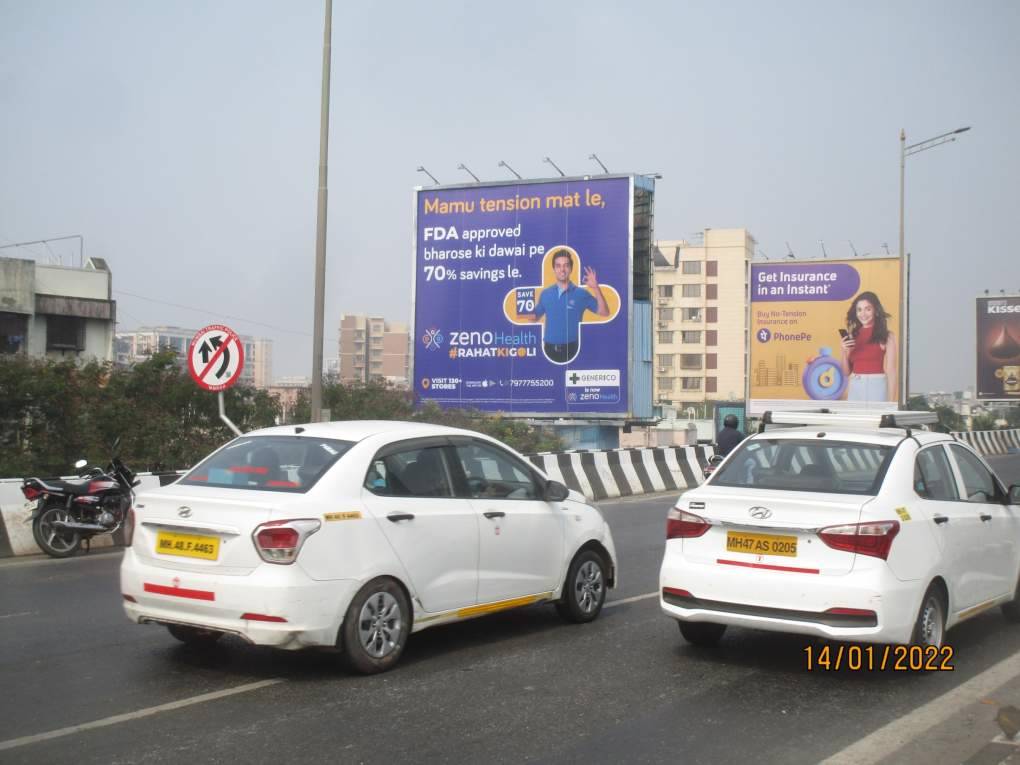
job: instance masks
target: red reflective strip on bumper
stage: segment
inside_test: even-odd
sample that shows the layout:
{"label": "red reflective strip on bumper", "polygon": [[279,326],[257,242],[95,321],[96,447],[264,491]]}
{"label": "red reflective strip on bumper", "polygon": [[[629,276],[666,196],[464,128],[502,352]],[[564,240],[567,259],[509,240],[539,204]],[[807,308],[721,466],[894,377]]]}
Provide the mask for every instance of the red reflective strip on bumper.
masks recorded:
{"label": "red reflective strip on bumper", "polygon": [[722,559],[717,559],[717,563],[721,564],[769,570],[789,572],[813,574],[821,574],[819,569],[802,568],[738,561]]}
{"label": "red reflective strip on bumper", "polygon": [[145,583],[144,586],[144,591],[157,594],[186,598],[200,600],[215,601],[215,592],[188,589]]}

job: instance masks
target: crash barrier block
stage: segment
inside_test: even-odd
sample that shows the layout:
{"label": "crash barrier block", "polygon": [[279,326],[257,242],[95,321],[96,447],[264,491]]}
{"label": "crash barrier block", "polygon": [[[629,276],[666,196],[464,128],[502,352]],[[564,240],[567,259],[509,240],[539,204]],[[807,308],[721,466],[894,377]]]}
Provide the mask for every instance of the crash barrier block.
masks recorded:
{"label": "crash barrier block", "polygon": [[[552,478],[581,493],[592,501],[666,491],[678,491],[699,485],[703,479],[703,469],[714,452],[711,446],[689,446],[621,449],[608,451],[578,451],[527,455],[528,459]],[[42,553],[34,540],[30,519],[35,502],[26,502],[20,490],[22,478],[0,479],[0,558]],[[138,473],[139,483],[136,492],[172,483],[181,473]],[[123,531],[113,535],[105,534],[92,538],[92,549],[107,548],[124,544]],[[79,477],[69,475],[65,480]]]}
{"label": "crash barrier block", "polygon": [[[26,501],[20,489],[23,478],[0,479],[0,558],[34,554],[43,554],[34,539],[31,522],[31,513],[35,505],[35,501]],[[184,473],[183,471],[171,473],[140,473],[136,476],[141,482],[135,491],[142,491],[170,483]],[[101,549],[123,544],[123,530],[114,535],[104,534],[94,537],[91,541],[92,549]],[[72,480],[80,478],[79,476],[62,476],[61,480]]]}
{"label": "crash barrier block", "polygon": [[677,446],[594,451],[588,450],[528,455],[528,459],[552,478],[581,493],[591,500],[599,500],[666,491],[677,491],[697,486],[703,481],[703,470],[714,451],[711,446]]}
{"label": "crash barrier block", "polygon": [[1009,429],[1005,430],[956,432],[950,434],[958,440],[966,443],[984,456],[1020,453],[1020,429]]}

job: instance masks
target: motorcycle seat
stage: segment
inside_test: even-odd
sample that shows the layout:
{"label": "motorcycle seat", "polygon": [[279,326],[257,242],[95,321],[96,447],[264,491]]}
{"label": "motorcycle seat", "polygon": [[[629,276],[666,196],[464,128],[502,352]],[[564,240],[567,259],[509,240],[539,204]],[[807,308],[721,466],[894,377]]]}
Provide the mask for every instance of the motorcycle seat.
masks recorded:
{"label": "motorcycle seat", "polygon": [[89,478],[78,480],[63,480],[55,479],[47,481],[39,480],[44,489],[55,492],[77,496],[90,494],[89,487],[94,479]]}

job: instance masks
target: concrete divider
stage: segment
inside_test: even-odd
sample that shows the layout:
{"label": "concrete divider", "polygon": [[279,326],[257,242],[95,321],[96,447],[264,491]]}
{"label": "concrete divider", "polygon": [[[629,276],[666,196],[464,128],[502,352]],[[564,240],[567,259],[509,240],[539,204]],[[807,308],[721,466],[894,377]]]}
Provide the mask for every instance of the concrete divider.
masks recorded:
{"label": "concrete divider", "polygon": [[958,440],[966,443],[984,456],[1020,453],[1020,429],[1008,429],[1006,430],[962,432],[954,432],[950,434]]}
{"label": "concrete divider", "polygon": [[[583,451],[529,455],[528,459],[554,479],[594,500],[623,497],[659,491],[677,491],[700,484],[702,480],[702,470],[713,453],[711,446],[620,449],[611,451]],[[22,479],[0,479],[0,558],[42,553],[34,540],[30,519],[34,503],[25,500],[20,490]],[[183,473],[139,473],[140,482],[136,492],[170,483]],[[114,535],[104,534],[92,539],[92,548],[97,549],[123,544],[122,533]],[[64,480],[78,478],[71,475]]]}

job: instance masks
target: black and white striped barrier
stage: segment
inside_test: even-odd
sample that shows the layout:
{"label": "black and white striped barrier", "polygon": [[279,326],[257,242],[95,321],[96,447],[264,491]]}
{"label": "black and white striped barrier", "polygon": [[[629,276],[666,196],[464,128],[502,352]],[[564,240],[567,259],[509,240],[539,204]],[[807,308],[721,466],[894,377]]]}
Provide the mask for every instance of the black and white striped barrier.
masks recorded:
{"label": "black and white striped barrier", "polygon": [[585,451],[529,455],[529,459],[552,478],[583,494],[590,499],[598,500],[665,491],[678,491],[699,485],[703,480],[703,469],[714,452],[712,447],[703,446],[618,449],[610,451]]}
{"label": "black and white striped barrier", "polygon": [[1011,429],[1007,430],[956,432],[950,434],[958,440],[966,443],[984,456],[1012,454],[1020,453],[1020,429]]}

